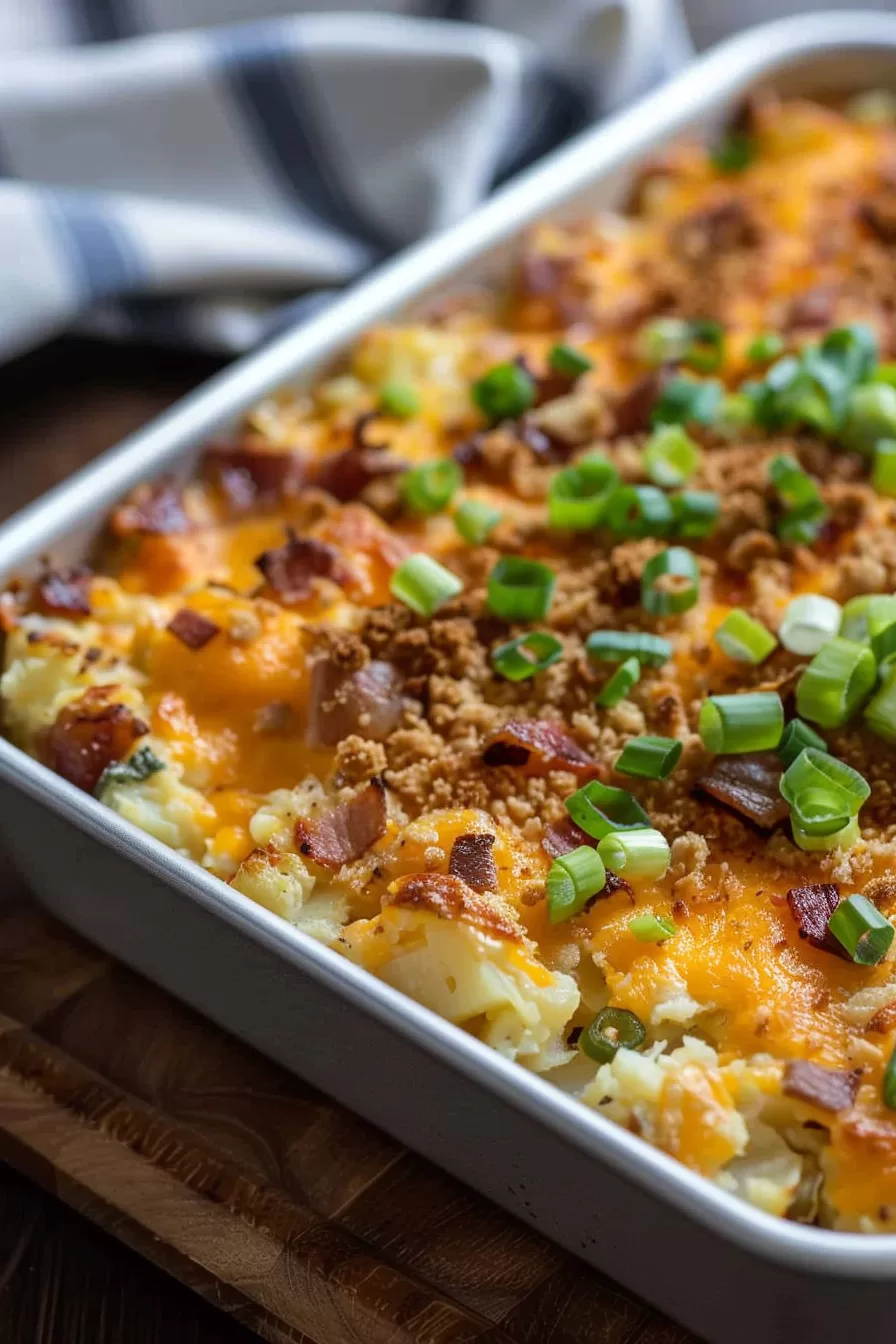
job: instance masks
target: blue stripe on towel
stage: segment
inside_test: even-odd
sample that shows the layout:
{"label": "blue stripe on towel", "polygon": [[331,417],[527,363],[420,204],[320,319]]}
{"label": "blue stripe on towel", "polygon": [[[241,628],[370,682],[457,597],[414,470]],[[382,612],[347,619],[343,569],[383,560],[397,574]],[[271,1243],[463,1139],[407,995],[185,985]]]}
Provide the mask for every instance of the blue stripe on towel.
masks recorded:
{"label": "blue stripe on towel", "polygon": [[295,54],[286,49],[273,26],[261,23],[226,29],[212,35],[215,63],[259,150],[285,195],[311,212],[320,222],[349,236],[372,245],[379,254],[393,251],[395,244],[363,214],[346,189],[328,152],[302,84],[302,74]]}
{"label": "blue stripe on towel", "polygon": [[88,304],[106,296],[134,290],[146,282],[146,275],[140,264],[132,238],[118,222],[99,203],[80,193],[59,191],[45,191],[41,193],[46,206],[47,214],[83,301]]}

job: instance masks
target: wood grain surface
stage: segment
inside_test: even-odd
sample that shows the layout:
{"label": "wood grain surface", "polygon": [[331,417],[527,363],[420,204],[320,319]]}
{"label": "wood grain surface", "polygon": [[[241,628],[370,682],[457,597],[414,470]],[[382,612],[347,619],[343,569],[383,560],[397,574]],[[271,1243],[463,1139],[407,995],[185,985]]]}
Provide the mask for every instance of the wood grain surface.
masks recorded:
{"label": "wood grain surface", "polygon": [[[14,877],[0,871],[0,1116],[0,1271],[0,1339],[4,1344],[235,1343],[256,1335],[284,1344],[686,1344],[687,1334],[481,1198],[94,949],[20,899]],[[0,515],[20,506],[161,408],[211,369],[207,360],[69,344],[50,348],[0,373],[4,428],[0,450]]]}

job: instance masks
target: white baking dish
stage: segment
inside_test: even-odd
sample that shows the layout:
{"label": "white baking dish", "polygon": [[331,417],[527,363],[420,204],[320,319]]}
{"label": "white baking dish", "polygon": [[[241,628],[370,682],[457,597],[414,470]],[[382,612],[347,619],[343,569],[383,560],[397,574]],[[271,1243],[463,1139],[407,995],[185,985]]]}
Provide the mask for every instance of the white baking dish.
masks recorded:
{"label": "white baking dish", "polygon": [[[728,1195],[311,940],[142,833],[0,739],[0,832],[39,898],[63,920],[233,1031],[718,1344],[790,1341],[835,1344],[849,1331],[864,1344],[891,1344],[896,1336],[896,1238],[839,1234],[777,1221]],[[643,155],[685,130],[714,128],[750,89],[764,83],[787,93],[823,93],[896,82],[896,17],[853,12],[789,20],[754,30],[721,46],[668,85],[526,174],[462,224],[405,254],[306,326],[235,366],[0,529],[0,576],[22,571],[47,552],[62,562],[79,556],[111,504],[135,483],[169,469],[188,471],[198,446],[279,383],[311,379],[366,327],[456,282],[499,278],[519,229],[549,212],[574,214],[619,200]]]}

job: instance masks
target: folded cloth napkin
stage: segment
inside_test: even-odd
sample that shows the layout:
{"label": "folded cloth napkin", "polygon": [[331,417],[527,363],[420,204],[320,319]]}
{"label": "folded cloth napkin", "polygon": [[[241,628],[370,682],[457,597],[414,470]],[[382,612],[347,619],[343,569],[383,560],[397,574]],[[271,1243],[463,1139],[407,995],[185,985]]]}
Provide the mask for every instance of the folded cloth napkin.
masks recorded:
{"label": "folded cloth napkin", "polygon": [[335,0],[265,0],[262,20],[255,0],[0,0],[0,315],[0,356],[5,358],[75,323],[113,337],[137,336],[228,352],[246,348],[299,316],[322,297],[416,237],[465,216],[492,186],[600,115],[661,80],[689,58],[690,47],[675,0],[392,0],[346,14]]}

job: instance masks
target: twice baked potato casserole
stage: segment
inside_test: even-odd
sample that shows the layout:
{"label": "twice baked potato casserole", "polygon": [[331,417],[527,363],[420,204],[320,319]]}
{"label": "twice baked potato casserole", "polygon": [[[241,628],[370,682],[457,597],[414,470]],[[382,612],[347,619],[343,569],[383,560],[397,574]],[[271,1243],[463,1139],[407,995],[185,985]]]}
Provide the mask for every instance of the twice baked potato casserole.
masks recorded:
{"label": "twice baked potato casserole", "polygon": [[5,659],[0,691],[5,734],[65,778],[242,893],[735,1194],[772,1213],[843,1230],[896,1230],[896,137],[892,99],[875,93],[838,110],[806,101],[757,100],[717,144],[679,143],[643,169],[629,214],[537,226],[523,242],[509,292],[455,294],[415,321],[370,329],[340,369],[311,391],[288,389],[257,407],[230,439],[206,445],[195,480],[148,482],[115,510],[93,568],[47,568],[0,597]]}

